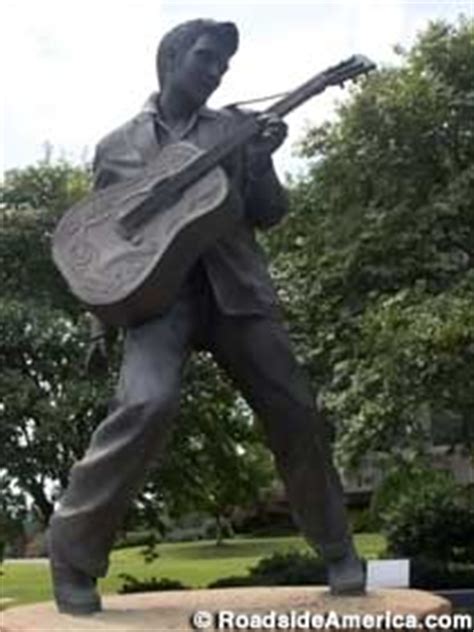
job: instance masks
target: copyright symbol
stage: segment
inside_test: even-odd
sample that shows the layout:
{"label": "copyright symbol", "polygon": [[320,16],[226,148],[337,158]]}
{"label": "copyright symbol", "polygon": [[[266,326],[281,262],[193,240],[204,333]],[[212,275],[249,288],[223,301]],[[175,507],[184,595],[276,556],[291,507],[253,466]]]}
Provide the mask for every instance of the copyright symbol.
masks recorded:
{"label": "copyright symbol", "polygon": [[200,630],[210,628],[213,622],[213,618],[211,613],[206,611],[197,611],[192,615],[191,619],[191,623],[194,628]]}

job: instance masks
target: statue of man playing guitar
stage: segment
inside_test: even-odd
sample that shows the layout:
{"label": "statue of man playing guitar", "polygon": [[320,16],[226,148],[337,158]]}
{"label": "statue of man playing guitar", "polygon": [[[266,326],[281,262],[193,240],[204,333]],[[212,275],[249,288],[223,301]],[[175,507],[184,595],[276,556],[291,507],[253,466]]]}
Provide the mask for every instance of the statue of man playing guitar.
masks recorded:
{"label": "statue of man playing guitar", "polygon": [[[55,599],[60,612],[86,615],[102,609],[95,581],[106,574],[115,533],[151,462],[164,450],[177,412],[183,368],[193,350],[207,349],[233,380],[262,422],[280,476],[283,480],[294,518],[308,542],[320,551],[328,568],[329,587],[334,594],[364,593],[365,577],[362,562],[357,556],[348,526],[340,480],[332,462],[323,419],[316,409],[308,378],[296,361],[280,312],[262,251],[255,238],[255,229],[266,229],[278,223],[287,211],[287,198],[273,168],[271,155],[286,138],[286,124],[276,115],[260,115],[260,132],[249,142],[226,158],[222,165],[235,192],[237,223],[198,258],[175,300],[165,313],[126,329],[121,372],[113,407],[94,433],[85,456],[72,467],[69,484],[50,523],[49,547]],[[206,107],[207,100],[218,87],[238,46],[238,30],[233,23],[198,19],[177,26],[164,37],[158,49],[157,64],[160,92],[152,94],[139,114],[98,143],[94,164],[95,186],[97,190],[139,174],[168,144],[184,140],[206,150],[228,134],[248,114],[235,109],[212,110]],[[93,327],[90,363],[105,360],[107,330],[96,320]]]}

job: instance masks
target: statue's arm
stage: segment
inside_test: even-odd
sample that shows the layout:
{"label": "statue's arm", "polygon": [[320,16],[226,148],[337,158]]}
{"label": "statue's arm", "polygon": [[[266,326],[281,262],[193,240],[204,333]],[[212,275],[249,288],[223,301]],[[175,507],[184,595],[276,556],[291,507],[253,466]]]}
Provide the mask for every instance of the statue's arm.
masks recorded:
{"label": "statue's arm", "polygon": [[267,229],[279,223],[287,213],[289,209],[287,192],[281,184],[275,171],[271,157],[262,164],[253,163],[251,157],[247,156],[246,167],[245,206],[247,216],[250,222],[258,228]]}
{"label": "statue's arm", "polygon": [[280,118],[274,115],[260,114],[250,111],[245,111],[232,107],[231,112],[235,121],[240,122],[248,116],[257,117],[261,126],[261,132],[247,143],[240,151],[241,179],[243,183],[243,196],[246,216],[250,223],[260,229],[267,229],[280,222],[287,213],[289,209],[287,192],[280,182],[273,165],[272,154],[283,142],[287,133],[287,126]]}
{"label": "statue's arm", "polygon": [[93,187],[94,191],[98,191],[118,182],[121,179],[119,175],[113,168],[110,161],[106,158],[106,152],[99,143],[96,149],[92,165],[93,175]]}

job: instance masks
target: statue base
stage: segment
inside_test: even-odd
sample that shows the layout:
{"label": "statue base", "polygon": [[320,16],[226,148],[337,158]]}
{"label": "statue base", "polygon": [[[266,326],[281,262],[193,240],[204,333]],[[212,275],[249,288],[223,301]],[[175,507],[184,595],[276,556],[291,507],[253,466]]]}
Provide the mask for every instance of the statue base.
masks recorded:
{"label": "statue base", "polygon": [[[338,629],[343,630],[371,629],[389,629],[390,619],[385,622],[386,628],[381,625],[370,627],[370,621],[367,617],[390,616],[395,623],[393,629],[414,629],[413,622],[415,617],[419,623],[428,615],[450,614],[452,605],[446,600],[426,592],[416,590],[392,589],[373,591],[364,596],[342,597],[331,596],[326,587],[266,587],[138,593],[134,594],[105,596],[103,600],[104,611],[87,617],[75,617],[58,613],[53,602],[13,608],[2,613],[1,632],[132,632],[206,630],[240,630],[244,629],[277,630],[285,629],[294,630]],[[395,616],[412,617],[406,628],[402,628]],[[358,628],[356,616],[366,617]],[[344,622],[341,617],[350,615],[354,618]],[[325,629],[323,619],[330,616]],[[285,620],[274,617],[288,617],[286,627]]]}

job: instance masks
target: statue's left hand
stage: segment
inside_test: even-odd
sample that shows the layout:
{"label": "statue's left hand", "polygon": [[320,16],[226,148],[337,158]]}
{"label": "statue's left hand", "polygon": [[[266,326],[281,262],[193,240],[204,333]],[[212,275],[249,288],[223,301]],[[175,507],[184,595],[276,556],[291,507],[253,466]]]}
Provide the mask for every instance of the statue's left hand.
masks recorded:
{"label": "statue's left hand", "polygon": [[271,155],[283,142],[287,134],[287,125],[279,116],[272,114],[258,114],[257,119],[260,126],[260,131],[251,140],[247,145],[247,152],[249,173],[252,178],[258,178],[266,172],[271,166]]}
{"label": "statue's left hand", "polygon": [[260,133],[252,140],[250,144],[253,151],[270,155],[281,146],[287,135],[288,129],[287,125],[277,114],[260,114],[256,116],[260,127]]}

